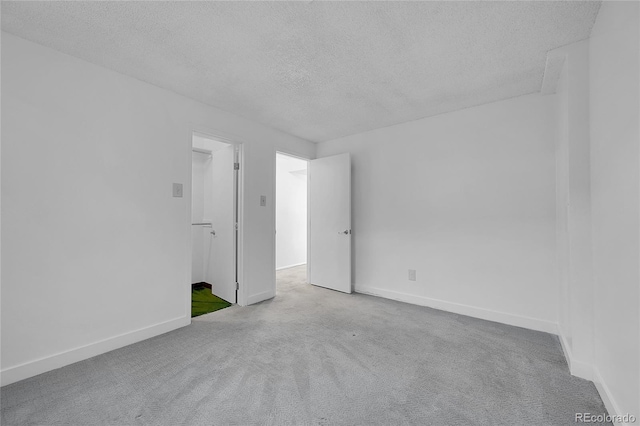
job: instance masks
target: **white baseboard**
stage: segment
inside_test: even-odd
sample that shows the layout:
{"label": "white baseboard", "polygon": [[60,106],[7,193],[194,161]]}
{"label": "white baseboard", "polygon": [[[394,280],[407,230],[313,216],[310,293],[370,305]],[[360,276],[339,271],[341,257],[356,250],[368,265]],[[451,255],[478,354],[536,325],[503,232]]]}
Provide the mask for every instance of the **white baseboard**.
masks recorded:
{"label": "white baseboard", "polygon": [[355,292],[377,296],[423,306],[482,319],[549,333],[554,334],[558,334],[557,324],[553,322],[529,317],[522,316],[451,302],[383,289],[368,286],[356,285]]}
{"label": "white baseboard", "polygon": [[257,303],[273,298],[275,295],[273,291],[266,291],[264,292],[259,293],[252,295],[250,295],[247,299],[247,305],[251,305]]}
{"label": "white baseboard", "polygon": [[[612,416],[617,415],[622,415],[626,414],[621,411],[618,405],[612,395],[608,387],[604,381],[598,369],[594,367],[593,370],[593,381],[608,412],[608,414]],[[613,423],[617,426],[623,425],[623,423],[615,422]]]}
{"label": "white baseboard", "polygon": [[588,380],[593,381],[593,365],[577,360],[573,357],[572,352],[568,343],[564,335],[559,330],[558,335],[569,369],[570,373],[574,376],[582,378]]}
{"label": "white baseboard", "polygon": [[276,272],[277,271],[294,267],[304,265],[307,263],[305,262],[301,262],[303,263],[294,264],[280,267],[276,268]]}
{"label": "white baseboard", "polygon": [[191,320],[189,317],[181,317],[129,332],[76,348],[15,366],[0,371],[0,382],[2,386],[6,385],[31,377],[111,351],[176,329],[190,324]]}
{"label": "white baseboard", "polygon": [[[573,359],[572,353],[567,341],[563,334],[559,332],[559,337],[571,374],[573,375],[593,382],[602,400],[609,415],[613,416],[618,415],[624,415],[615,401],[608,387],[602,378],[597,368],[589,364]],[[619,426],[626,424],[614,421],[614,425]],[[594,414],[603,414],[601,413],[591,413]]]}

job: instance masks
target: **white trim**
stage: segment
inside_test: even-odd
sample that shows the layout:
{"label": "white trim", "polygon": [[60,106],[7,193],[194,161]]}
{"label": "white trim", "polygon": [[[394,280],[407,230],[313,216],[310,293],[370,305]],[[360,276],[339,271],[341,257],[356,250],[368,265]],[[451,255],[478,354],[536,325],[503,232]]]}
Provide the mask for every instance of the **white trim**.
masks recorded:
{"label": "white trim", "polygon": [[568,343],[565,336],[559,331],[558,335],[565,358],[567,362],[569,369],[571,375],[582,378],[588,380],[593,381],[593,371],[594,369],[592,365],[575,359],[572,354],[572,352]]}
{"label": "white trim", "polygon": [[279,154],[291,157],[308,162],[313,160],[310,156],[296,152],[293,151],[288,149],[283,149],[276,147],[275,150],[276,155]]}
{"label": "white trim", "polygon": [[250,305],[275,297],[275,295],[273,291],[269,290],[270,291],[266,291],[252,295],[250,295],[247,299],[247,305]]}
{"label": "white trim", "polygon": [[278,268],[276,268],[276,272],[277,271],[290,268],[299,266],[307,264],[305,263],[307,262],[303,262],[301,263],[295,264],[283,266]]}
{"label": "white trim", "polygon": [[558,336],[561,346],[564,355],[569,368],[570,371],[571,369],[572,359],[570,346],[568,344],[564,335],[558,329]]}
{"label": "white trim", "polygon": [[427,306],[432,308],[482,319],[553,334],[557,334],[557,324],[553,322],[529,317],[512,314],[436,299],[383,289],[368,286],[356,285],[355,292],[377,296],[423,306]]}
{"label": "white trim", "polygon": [[84,360],[122,347],[148,339],[188,325],[192,322],[190,317],[180,317],[105,339],[66,351],[4,369],[0,373],[2,386],[6,385]]}
{"label": "white trim", "polygon": [[[612,416],[626,414],[622,413],[618,405],[615,401],[608,387],[602,378],[598,370],[595,366],[593,369],[593,381],[607,410],[608,414]],[[615,422],[614,423],[616,426],[623,425],[623,423]]]}

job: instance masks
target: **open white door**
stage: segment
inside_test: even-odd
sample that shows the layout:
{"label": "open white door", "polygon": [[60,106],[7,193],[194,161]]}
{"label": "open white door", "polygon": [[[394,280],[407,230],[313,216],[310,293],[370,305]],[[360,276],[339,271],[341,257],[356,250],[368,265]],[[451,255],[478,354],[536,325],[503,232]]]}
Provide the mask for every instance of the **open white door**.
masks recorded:
{"label": "open white door", "polygon": [[218,150],[212,153],[211,168],[212,175],[211,184],[211,193],[210,204],[206,210],[211,212],[211,219],[212,228],[207,229],[208,235],[205,241],[205,275],[206,281],[212,285],[212,293],[231,303],[236,303],[236,264],[234,248],[235,228],[234,205],[235,201],[234,168],[234,146],[230,145]]}
{"label": "open white door", "polygon": [[309,234],[308,275],[311,284],[347,293],[352,293],[351,282],[351,180],[350,155],[347,153],[310,161],[308,169],[309,189]]}

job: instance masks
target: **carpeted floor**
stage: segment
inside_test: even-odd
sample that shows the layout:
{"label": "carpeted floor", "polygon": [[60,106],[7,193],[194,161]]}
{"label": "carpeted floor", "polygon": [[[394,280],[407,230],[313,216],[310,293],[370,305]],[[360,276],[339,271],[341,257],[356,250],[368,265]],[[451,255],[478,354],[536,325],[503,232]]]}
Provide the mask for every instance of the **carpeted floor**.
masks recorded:
{"label": "carpeted floor", "polygon": [[304,266],[279,272],[278,297],[251,307],[235,306],[195,318],[190,326],[2,388],[2,425],[13,425],[403,425],[574,425],[575,412],[606,413],[593,383],[570,376],[556,336],[365,295],[348,295],[304,284]]}

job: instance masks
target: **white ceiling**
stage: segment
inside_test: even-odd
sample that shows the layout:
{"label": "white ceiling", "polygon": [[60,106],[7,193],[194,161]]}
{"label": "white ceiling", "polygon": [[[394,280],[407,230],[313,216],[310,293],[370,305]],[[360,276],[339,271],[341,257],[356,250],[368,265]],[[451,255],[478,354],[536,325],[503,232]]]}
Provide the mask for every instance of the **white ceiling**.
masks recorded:
{"label": "white ceiling", "polygon": [[588,37],[599,8],[600,2],[538,2],[211,2],[2,2],[2,30],[165,88],[309,140],[317,142],[533,92],[540,91],[547,51]]}

